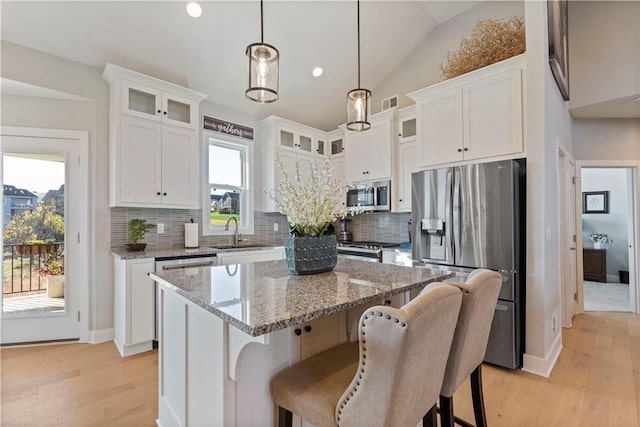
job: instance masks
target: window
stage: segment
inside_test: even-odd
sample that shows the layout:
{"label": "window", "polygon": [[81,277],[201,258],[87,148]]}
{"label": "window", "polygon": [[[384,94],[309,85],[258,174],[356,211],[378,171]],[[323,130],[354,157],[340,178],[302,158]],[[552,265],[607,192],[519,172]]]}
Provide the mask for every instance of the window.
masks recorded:
{"label": "window", "polygon": [[222,140],[205,134],[206,159],[205,172],[205,194],[203,206],[203,234],[208,235],[230,234],[223,229],[231,217],[237,218],[239,232],[246,234],[253,234],[253,202],[252,186],[250,180],[251,143]]}

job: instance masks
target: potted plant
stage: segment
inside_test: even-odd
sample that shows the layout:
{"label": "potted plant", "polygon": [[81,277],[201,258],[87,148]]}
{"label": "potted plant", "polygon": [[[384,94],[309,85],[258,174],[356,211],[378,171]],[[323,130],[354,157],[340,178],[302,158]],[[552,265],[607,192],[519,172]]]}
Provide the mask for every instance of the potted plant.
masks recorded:
{"label": "potted plant", "polygon": [[147,244],[145,243],[138,243],[139,240],[143,239],[147,231],[155,226],[154,224],[150,224],[144,219],[131,219],[128,224],[129,233],[129,237],[131,242],[126,244],[128,251],[142,251],[146,248]]}
{"label": "potted plant", "polygon": [[34,270],[40,277],[45,279],[47,290],[47,297],[52,298],[64,298],[64,260],[63,258],[59,260],[55,258],[51,258],[48,260],[43,262],[42,266],[38,267]]}
{"label": "potted plant", "polygon": [[332,270],[337,263],[337,254],[334,221],[338,218],[343,218],[349,213],[354,214],[360,212],[348,209],[341,204],[349,186],[333,179],[330,161],[326,160],[320,168],[313,162],[306,179],[301,178],[300,165],[296,164],[296,173],[294,177],[289,177],[282,162],[278,159],[278,166],[284,177],[279,188],[265,192],[274,202],[282,214],[287,216],[289,224],[289,236],[285,241],[285,251],[287,267],[290,272],[297,275],[321,273]]}
{"label": "potted plant", "polygon": [[588,236],[593,243],[595,249],[602,249],[607,247],[605,246],[613,242],[606,233],[595,233]]}

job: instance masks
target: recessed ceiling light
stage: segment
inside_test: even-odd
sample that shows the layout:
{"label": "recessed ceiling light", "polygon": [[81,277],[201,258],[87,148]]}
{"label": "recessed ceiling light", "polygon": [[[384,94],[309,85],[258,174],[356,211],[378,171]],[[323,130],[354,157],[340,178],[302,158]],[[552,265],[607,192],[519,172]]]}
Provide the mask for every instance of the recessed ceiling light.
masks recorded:
{"label": "recessed ceiling light", "polygon": [[200,5],[196,2],[189,2],[187,5],[186,9],[188,14],[192,17],[196,18],[200,16],[202,12],[202,9]]}
{"label": "recessed ceiling light", "polygon": [[321,67],[315,67],[312,72],[312,73],[314,77],[318,77],[322,75],[323,73],[323,68]]}

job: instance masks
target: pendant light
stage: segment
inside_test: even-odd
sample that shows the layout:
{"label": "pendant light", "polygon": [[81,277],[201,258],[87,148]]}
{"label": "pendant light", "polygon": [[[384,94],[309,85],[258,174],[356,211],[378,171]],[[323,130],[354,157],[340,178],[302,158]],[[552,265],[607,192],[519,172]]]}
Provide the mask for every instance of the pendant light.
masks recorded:
{"label": "pendant light", "polygon": [[251,100],[260,103],[271,103],[276,101],[279,97],[278,91],[279,87],[279,52],[275,47],[264,43],[263,20],[263,1],[260,1],[260,15],[261,37],[260,43],[253,43],[246,47],[246,54],[249,60],[249,65],[248,69],[249,77],[248,88],[245,92],[246,97]]}
{"label": "pendant light", "polygon": [[368,116],[371,94],[371,90],[360,88],[360,13],[359,0],[357,2],[357,24],[358,62],[358,87],[348,92],[347,99],[347,129],[354,131],[364,131],[369,129],[371,125],[368,121]]}

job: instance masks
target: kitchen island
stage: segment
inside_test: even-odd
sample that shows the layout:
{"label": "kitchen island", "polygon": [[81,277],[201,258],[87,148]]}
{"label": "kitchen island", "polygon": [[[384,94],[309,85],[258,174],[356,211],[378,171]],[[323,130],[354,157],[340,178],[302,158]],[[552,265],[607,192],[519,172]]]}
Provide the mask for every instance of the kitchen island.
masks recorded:
{"label": "kitchen island", "polygon": [[430,282],[446,280],[454,274],[442,271],[340,259],[332,272],[306,276],[293,276],[287,272],[284,260],[179,270],[150,274],[159,284],[160,321],[159,388],[158,426],[274,425],[275,409],[270,397],[269,381],[274,372],[342,342],[358,340],[355,331],[360,314],[368,306],[385,303],[400,306],[408,300],[411,291],[417,291]]}

